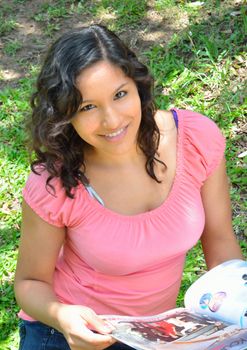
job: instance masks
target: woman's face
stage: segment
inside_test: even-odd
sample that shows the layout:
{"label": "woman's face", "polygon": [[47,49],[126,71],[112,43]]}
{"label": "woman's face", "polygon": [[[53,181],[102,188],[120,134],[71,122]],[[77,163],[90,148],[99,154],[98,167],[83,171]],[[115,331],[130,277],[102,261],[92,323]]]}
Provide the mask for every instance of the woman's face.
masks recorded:
{"label": "woman's face", "polygon": [[81,93],[83,101],[77,113],[71,122],[79,136],[88,144],[95,154],[102,155],[118,155],[130,152],[136,152],[137,138],[139,128],[141,120],[141,103],[137,88],[133,80],[125,75],[123,71],[118,67],[106,61],[101,61],[84,70],[77,78],[77,87]]}

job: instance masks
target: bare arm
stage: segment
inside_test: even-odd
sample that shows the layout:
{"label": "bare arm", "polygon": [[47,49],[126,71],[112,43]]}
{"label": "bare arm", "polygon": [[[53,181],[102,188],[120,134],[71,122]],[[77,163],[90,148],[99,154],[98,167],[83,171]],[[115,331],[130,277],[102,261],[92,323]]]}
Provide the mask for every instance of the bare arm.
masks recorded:
{"label": "bare arm", "polygon": [[35,319],[56,328],[64,334],[71,348],[74,349],[81,347],[88,349],[94,349],[96,345],[99,350],[109,346],[112,342],[111,336],[107,335],[96,334],[90,331],[87,326],[89,325],[100,333],[107,333],[111,330],[105,328],[103,321],[90,309],[84,306],[76,305],[66,305],[59,302],[54,294],[52,286],[53,276],[57,259],[65,238],[65,229],[56,227],[47,223],[38,216],[24,201],[23,204],[23,218],[22,231],[15,280],[15,290],[17,302],[25,312]]}
{"label": "bare arm", "polygon": [[[52,281],[56,260],[64,240],[65,234],[64,229],[50,225],[44,221],[37,215],[32,210],[24,201],[23,204],[23,216],[22,231],[15,280],[15,287],[16,297],[19,304],[30,316],[49,324],[55,321],[45,319],[51,314],[55,313],[55,308],[57,304],[57,300],[52,290]],[[40,298],[34,298],[34,295],[38,295]],[[33,293],[31,299],[29,293]],[[39,300],[37,306],[35,300]],[[42,293],[38,292],[42,288]]]}
{"label": "bare arm", "polygon": [[205,226],[201,240],[206,261],[208,268],[210,269],[226,260],[235,259],[244,259],[232,228],[232,219],[231,204],[229,194],[229,187],[225,164],[225,158],[210,177],[206,181],[202,189],[202,198],[205,211]]}

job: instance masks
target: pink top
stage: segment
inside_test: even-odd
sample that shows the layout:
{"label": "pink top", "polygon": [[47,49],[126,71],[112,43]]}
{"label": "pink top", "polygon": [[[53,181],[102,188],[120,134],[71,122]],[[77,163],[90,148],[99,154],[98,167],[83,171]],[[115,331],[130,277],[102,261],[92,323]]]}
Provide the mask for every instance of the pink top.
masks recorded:
{"label": "pink top", "polygon": [[[57,263],[54,278],[54,289],[58,298],[62,303],[86,305],[99,314],[146,315],[150,315],[162,312],[175,306],[181,280],[186,252],[199,240],[204,227],[204,212],[200,192],[201,187],[206,179],[213,171],[222,159],[225,147],[225,140],[215,123],[206,117],[192,111],[176,110],[178,117],[178,134],[176,175],[168,198],[156,209],[136,215],[130,216],[121,215],[108,209],[92,198],[81,183],[75,190],[75,199],[67,198],[58,178],[51,180],[56,190],[56,196],[51,195],[45,188],[45,182],[48,176],[45,170],[40,177],[31,172],[23,192],[25,200],[38,215],[51,224],[60,227],[67,226],[67,239]],[[21,310],[20,317],[33,320]]]}

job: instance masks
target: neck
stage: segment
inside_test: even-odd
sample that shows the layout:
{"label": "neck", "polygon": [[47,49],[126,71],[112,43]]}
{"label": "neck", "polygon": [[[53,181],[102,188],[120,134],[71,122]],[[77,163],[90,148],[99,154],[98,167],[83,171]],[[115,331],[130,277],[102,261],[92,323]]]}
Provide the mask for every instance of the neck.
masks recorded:
{"label": "neck", "polygon": [[103,152],[99,152],[92,149],[88,149],[85,153],[85,164],[87,164],[101,167],[112,168],[119,167],[119,168],[127,166],[133,164],[137,164],[141,162],[142,164],[146,162],[146,158],[141,149],[138,146],[135,148],[130,152],[129,151],[125,153],[117,154]]}

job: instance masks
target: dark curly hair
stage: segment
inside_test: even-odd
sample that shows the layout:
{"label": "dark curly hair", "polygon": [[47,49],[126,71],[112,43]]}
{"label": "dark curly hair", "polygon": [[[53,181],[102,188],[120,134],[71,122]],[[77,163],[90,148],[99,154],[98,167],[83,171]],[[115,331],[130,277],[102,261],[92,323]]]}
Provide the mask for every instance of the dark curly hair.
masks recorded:
{"label": "dark curly hair", "polygon": [[154,119],[155,109],[152,92],[153,88],[153,80],[146,66],[139,61],[134,53],[112,32],[102,25],[93,25],[73,30],[60,37],[49,49],[37,80],[37,91],[32,95],[31,104],[33,112],[30,124],[32,143],[31,148],[35,155],[35,159],[31,164],[31,168],[35,173],[39,173],[37,165],[42,165],[49,173],[46,185],[52,188],[50,182],[53,177],[60,177],[68,197],[73,198],[71,190],[77,186],[80,180],[86,186],[89,182],[85,175],[85,167],[83,149],[84,142],[76,132],[70,122],[72,118],[77,112],[83,98],[76,86],[76,78],[83,70],[102,60],[106,60],[121,68],[124,73],[134,81],[137,87],[141,102],[142,117],[137,140],[139,146],[146,156],[146,171],[155,181],[160,182],[155,175],[154,166],[155,161],[161,162],[156,158],[160,135],[159,130]]}

